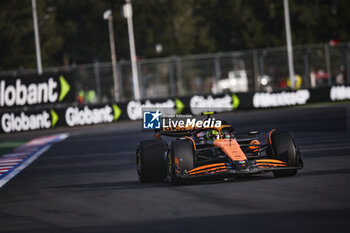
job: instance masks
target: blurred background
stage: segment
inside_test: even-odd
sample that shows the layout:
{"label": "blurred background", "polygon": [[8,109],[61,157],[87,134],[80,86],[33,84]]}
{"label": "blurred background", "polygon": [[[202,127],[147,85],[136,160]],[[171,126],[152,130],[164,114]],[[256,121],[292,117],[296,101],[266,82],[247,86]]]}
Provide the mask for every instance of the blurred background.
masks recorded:
{"label": "blurred background", "polygon": [[[141,98],[152,98],[230,92],[271,91],[290,89],[286,43],[283,4],[281,0],[136,0],[131,2],[133,9],[133,21],[138,72],[140,85]],[[75,80],[76,93],[91,93],[92,97],[88,100],[97,103],[107,102],[115,99],[108,22],[102,18],[105,10],[112,9],[113,23],[116,50],[119,91],[119,100],[126,101],[134,98],[127,21],[123,15],[122,7],[126,2],[122,0],[78,0],[72,1],[36,0],[43,69],[44,73],[68,72]],[[350,32],[347,27],[350,23],[350,0],[289,0],[290,14],[296,81],[296,88],[311,88],[350,83]],[[0,77],[17,76],[37,73],[32,10],[32,2],[28,0],[0,1]]]}

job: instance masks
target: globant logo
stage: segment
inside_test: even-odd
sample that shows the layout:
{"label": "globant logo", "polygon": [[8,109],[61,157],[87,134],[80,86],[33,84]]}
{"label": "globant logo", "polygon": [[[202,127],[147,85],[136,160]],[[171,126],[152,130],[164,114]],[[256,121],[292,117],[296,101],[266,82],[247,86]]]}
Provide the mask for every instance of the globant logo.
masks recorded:
{"label": "globant logo", "polygon": [[68,107],[66,110],[65,114],[65,118],[67,125],[71,127],[79,125],[83,126],[84,125],[96,124],[103,123],[109,123],[113,121],[115,117],[114,118],[113,110],[110,106],[106,105],[105,107],[101,108],[97,108],[91,109],[87,106],[86,106],[81,110],[80,111],[78,107]]}
{"label": "globant logo", "polygon": [[2,129],[5,133],[16,132],[17,132],[40,129],[46,129],[50,128],[52,124],[50,118],[50,114],[46,111],[41,112],[43,113],[27,115],[23,112],[18,116],[12,113],[4,113],[1,118],[1,125]]}
{"label": "globant logo", "polygon": [[348,86],[333,86],[330,91],[330,98],[332,101],[341,100],[345,100],[350,99],[350,87]]}
{"label": "globant logo", "polygon": [[214,97],[210,95],[206,98],[203,96],[201,96],[196,95],[191,98],[190,103],[191,110],[193,114],[199,114],[206,111],[211,111],[222,112],[231,111],[237,108],[239,104],[240,101],[236,95],[226,95],[223,97],[218,97],[214,98]]}
{"label": "globant logo", "polygon": [[268,93],[255,93],[253,97],[253,106],[256,108],[279,107],[282,106],[301,105],[306,104],[310,97],[310,93],[309,90],[299,90],[295,92]]}
{"label": "globant logo", "polygon": [[142,119],[142,109],[146,109],[150,111],[156,111],[156,109],[162,109],[162,113],[170,114],[170,115],[178,113],[176,107],[177,105],[173,100],[169,99],[164,102],[158,103],[153,103],[149,100],[145,100],[145,104],[141,104],[141,102],[139,101],[130,101],[127,106],[127,112],[129,119],[133,120],[137,120]]}
{"label": "globant logo", "polygon": [[53,78],[49,78],[46,82],[38,83],[31,83],[27,85],[22,84],[20,79],[16,79],[15,85],[7,85],[4,79],[0,81],[0,106],[2,107],[6,106],[7,107],[29,105],[47,103],[53,103],[57,101],[57,100],[62,101],[69,91],[70,87],[62,75],[59,78],[61,89],[60,93],[57,92],[58,83]]}

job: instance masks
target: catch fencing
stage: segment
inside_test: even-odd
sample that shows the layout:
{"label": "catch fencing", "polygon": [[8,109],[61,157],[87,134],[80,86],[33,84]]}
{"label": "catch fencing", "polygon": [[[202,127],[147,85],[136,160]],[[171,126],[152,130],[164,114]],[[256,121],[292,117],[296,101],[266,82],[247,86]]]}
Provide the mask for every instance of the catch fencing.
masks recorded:
{"label": "catch fencing", "polygon": [[[162,98],[172,96],[186,96],[198,94],[217,94],[225,92],[239,92],[278,91],[290,89],[287,55],[286,48],[272,48],[186,56],[175,56],[166,58],[148,59],[142,59],[137,62],[142,99]],[[350,84],[350,43],[342,43],[333,46],[329,44],[303,45],[294,47],[294,65],[297,78],[297,88],[315,88],[334,85]],[[44,69],[44,73],[69,73],[70,78],[74,81],[74,85],[77,102],[79,94],[85,93],[85,97],[80,101],[92,103],[106,103],[115,99],[112,66],[110,62],[96,62],[91,64],[79,65],[74,65],[67,67],[53,67]],[[131,65],[129,61],[120,60],[117,64],[118,81],[120,100],[127,101],[133,98],[132,78]],[[1,72],[0,76],[17,76],[35,74],[37,70],[24,70],[18,71]],[[85,98],[88,91],[95,93],[92,98]],[[244,77],[245,81],[237,79],[237,73]],[[221,85],[226,85],[226,88],[216,88]],[[229,81],[232,77],[237,81]]]}

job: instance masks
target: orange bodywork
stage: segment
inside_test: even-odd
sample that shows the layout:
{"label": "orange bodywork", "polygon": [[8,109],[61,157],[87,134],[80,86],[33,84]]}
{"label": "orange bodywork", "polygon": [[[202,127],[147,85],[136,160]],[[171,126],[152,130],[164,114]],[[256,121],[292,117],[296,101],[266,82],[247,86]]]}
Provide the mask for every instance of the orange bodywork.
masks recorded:
{"label": "orange bodywork", "polygon": [[256,160],[256,165],[257,163],[258,167],[262,168],[279,167],[285,167],[287,166],[287,162],[282,161],[273,159],[259,159],[261,160]]}
{"label": "orange bodywork", "polygon": [[174,157],[175,171],[178,175],[180,172],[180,168],[179,159],[176,157]]}
{"label": "orange bodywork", "polygon": [[191,141],[192,141],[193,147],[194,147],[194,151],[196,151],[196,144],[192,138],[187,136],[184,137],[188,139]]}
{"label": "orange bodywork", "polygon": [[[253,151],[254,152],[258,152],[259,148],[259,146],[249,146],[249,149]],[[255,145],[260,145],[261,144],[260,141],[256,140],[252,140],[250,143],[250,144]]]}
{"label": "orange bodywork", "polygon": [[213,142],[214,146],[219,147],[220,147],[223,152],[233,161],[238,161],[247,160],[247,158],[241,149],[240,145],[238,144],[236,140],[232,139],[221,139]]}
{"label": "orange bodywork", "polygon": [[[234,139],[221,139],[213,142],[214,146],[218,147],[233,161],[243,161],[248,159],[244,154],[239,145]],[[215,164],[204,165],[187,171],[188,176],[209,175],[216,174],[229,171],[225,163],[213,163]],[[287,162],[282,161],[274,159],[256,159],[256,165],[260,168],[267,168],[286,167],[288,166]]]}
{"label": "orange bodywork", "polygon": [[268,139],[268,143],[271,144],[272,144],[271,137],[272,134],[275,130],[276,132],[276,129],[272,129],[269,133]]}
{"label": "orange bodywork", "polygon": [[227,169],[225,163],[216,163],[214,164],[206,165],[195,168],[189,171],[188,172],[189,175],[198,175],[204,173],[210,174],[215,173],[227,171]]}

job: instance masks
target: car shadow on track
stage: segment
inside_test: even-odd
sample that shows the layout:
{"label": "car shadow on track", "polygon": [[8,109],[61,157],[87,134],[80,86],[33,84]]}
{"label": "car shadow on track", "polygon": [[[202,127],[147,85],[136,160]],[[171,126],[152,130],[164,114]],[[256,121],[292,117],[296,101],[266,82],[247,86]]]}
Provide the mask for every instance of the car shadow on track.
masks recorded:
{"label": "car shadow on track", "polygon": [[64,185],[56,186],[51,186],[48,188],[57,189],[72,189],[75,191],[80,191],[103,190],[121,190],[138,189],[169,188],[183,186],[205,185],[220,184],[238,182],[250,182],[260,180],[270,180],[276,178],[272,176],[260,175],[261,176],[238,177],[223,178],[213,177],[208,179],[202,180],[195,180],[179,185],[171,185],[166,182],[154,182],[142,183],[137,180],[124,181],[116,182],[100,182],[81,184]]}
{"label": "car shadow on track", "polygon": [[265,175],[252,175],[248,176],[232,177],[212,177],[205,179],[194,180],[186,185],[202,185],[207,184],[205,185],[216,184],[225,183],[246,182],[250,182],[260,180],[266,180],[275,179],[275,177],[274,176],[263,174]]}
{"label": "car shadow on track", "polygon": [[160,182],[156,183],[142,183],[136,180],[131,180],[131,181],[109,182],[99,182],[83,184],[61,185],[63,186],[52,186],[49,188],[58,189],[73,189],[77,191],[82,191],[101,190],[124,189],[126,190],[129,189],[140,189],[157,188],[168,187],[168,185],[169,184]]}

